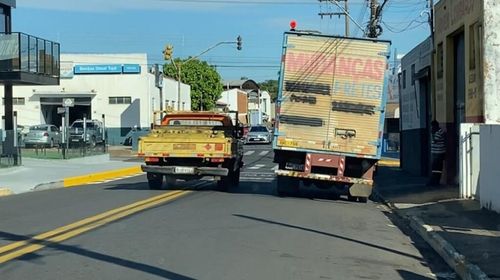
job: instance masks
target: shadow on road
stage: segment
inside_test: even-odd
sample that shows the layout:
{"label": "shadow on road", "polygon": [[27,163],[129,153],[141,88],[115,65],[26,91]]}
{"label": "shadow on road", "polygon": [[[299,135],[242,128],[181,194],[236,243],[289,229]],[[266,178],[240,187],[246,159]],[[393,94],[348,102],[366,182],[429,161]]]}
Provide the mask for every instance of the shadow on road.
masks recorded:
{"label": "shadow on road", "polygon": [[431,278],[417,274],[413,272],[404,270],[397,270],[403,280],[430,280],[434,278]]}
{"label": "shadow on road", "polygon": [[422,262],[424,261],[421,257],[410,254],[389,248],[387,248],[374,244],[359,240],[354,239],[347,237],[321,231],[294,225],[279,222],[261,218],[255,217],[239,214],[233,214],[233,216],[260,222],[281,226],[294,229],[305,231],[326,236],[340,239],[360,244],[366,246],[382,250],[396,254],[402,256],[414,259]]}
{"label": "shadow on road", "polygon": [[[161,268],[117,257],[104,254],[89,250],[76,246],[65,245],[45,240],[40,240],[34,239],[28,236],[18,235],[5,232],[0,232],[0,238],[11,241],[27,241],[29,245],[38,244],[43,245],[50,249],[68,253],[72,253],[81,256],[120,266],[139,271],[149,274],[161,277],[161,278],[177,280],[194,280],[194,278],[187,277]],[[18,260],[32,262],[44,257],[42,254],[30,253],[18,258]]]}
{"label": "shadow on road", "polygon": [[[216,182],[208,180],[201,180],[186,182],[179,181],[175,186],[167,187],[164,185],[162,190],[153,190],[149,189],[146,179],[144,179],[144,182],[126,183],[121,183],[117,184],[109,183],[105,187],[106,190],[142,190],[154,192],[159,192],[167,190],[189,190],[201,192],[206,192],[210,191],[221,192],[218,188]],[[228,191],[223,193],[237,194],[242,195],[248,194],[246,195],[278,196],[276,192],[276,179],[271,180],[261,181],[247,181],[244,179],[240,182],[239,186],[231,186]],[[354,202],[348,202],[346,197],[339,197],[339,195],[331,190],[321,190],[314,187],[304,187],[302,186],[297,194],[287,197],[283,197],[283,199],[300,199],[321,200],[334,201],[340,203],[356,203]]]}

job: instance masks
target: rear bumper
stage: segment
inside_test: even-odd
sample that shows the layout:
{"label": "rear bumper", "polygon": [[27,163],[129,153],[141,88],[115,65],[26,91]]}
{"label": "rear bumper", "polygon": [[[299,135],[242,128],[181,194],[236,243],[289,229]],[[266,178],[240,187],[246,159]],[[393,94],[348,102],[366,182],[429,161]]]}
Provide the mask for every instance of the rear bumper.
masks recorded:
{"label": "rear bumper", "polygon": [[[183,175],[206,176],[226,176],[229,174],[229,170],[227,168],[211,167],[199,167],[177,166],[163,166],[145,165],[141,165],[142,172],[154,173],[158,174],[171,175]],[[192,168],[192,172],[185,173],[187,172],[180,173],[176,172],[176,168]]]}
{"label": "rear bumper", "polygon": [[308,173],[295,171],[281,170],[275,170],[275,174],[279,176],[285,176],[305,179],[320,180],[325,181],[340,182],[352,184],[359,184],[373,186],[373,180],[364,179],[340,176],[336,176],[320,174]]}

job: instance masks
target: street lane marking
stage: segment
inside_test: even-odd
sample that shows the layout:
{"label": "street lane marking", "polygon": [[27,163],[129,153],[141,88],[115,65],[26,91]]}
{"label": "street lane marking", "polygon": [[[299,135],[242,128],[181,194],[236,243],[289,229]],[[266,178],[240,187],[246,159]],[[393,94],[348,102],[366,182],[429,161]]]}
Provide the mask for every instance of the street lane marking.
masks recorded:
{"label": "street lane marking", "polygon": [[270,152],[268,151],[263,151],[262,152],[261,151],[259,155],[261,156],[264,156],[268,154]]}
{"label": "street lane marking", "polygon": [[246,156],[247,156],[251,155],[255,153],[255,151],[248,151],[243,154]]}
{"label": "street lane marking", "polygon": [[251,167],[248,169],[255,170],[259,169],[266,166],[263,164],[258,164],[256,165]]}
{"label": "street lane marking", "polygon": [[192,192],[193,191],[176,191],[170,192],[137,202],[105,212],[47,232],[36,236],[28,240],[15,242],[0,248],[0,254],[6,253],[0,257],[0,264],[19,257],[26,254],[34,252],[47,246],[48,245],[43,243],[57,243],[76,236],[109,223],[136,213],[179,198]]}

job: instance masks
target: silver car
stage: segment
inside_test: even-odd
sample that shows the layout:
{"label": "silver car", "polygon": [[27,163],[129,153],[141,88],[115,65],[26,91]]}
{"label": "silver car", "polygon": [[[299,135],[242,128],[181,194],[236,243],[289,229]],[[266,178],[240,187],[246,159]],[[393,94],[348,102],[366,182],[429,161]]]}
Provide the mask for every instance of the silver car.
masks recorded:
{"label": "silver car", "polygon": [[271,133],[266,126],[251,126],[245,138],[245,144],[254,143],[265,143],[267,144],[272,142],[272,137]]}
{"label": "silver car", "polygon": [[26,147],[37,146],[50,147],[54,147],[61,144],[61,134],[56,126],[53,125],[43,124],[42,125],[30,126],[29,131],[24,138],[24,143]]}

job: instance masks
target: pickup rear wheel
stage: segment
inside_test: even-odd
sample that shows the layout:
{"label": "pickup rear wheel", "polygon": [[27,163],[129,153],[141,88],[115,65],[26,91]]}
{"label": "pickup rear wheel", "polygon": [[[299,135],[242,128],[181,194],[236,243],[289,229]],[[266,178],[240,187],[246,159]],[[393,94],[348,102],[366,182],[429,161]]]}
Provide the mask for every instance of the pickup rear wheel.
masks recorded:
{"label": "pickup rear wheel", "polygon": [[151,173],[147,173],[147,177],[149,186],[150,189],[157,190],[161,189],[163,181],[163,176],[159,174]]}
{"label": "pickup rear wheel", "polygon": [[235,187],[239,185],[240,174],[240,170],[239,168],[235,171],[229,171],[228,175],[224,177],[223,177],[217,182],[219,191],[223,191],[226,192],[231,186]]}

